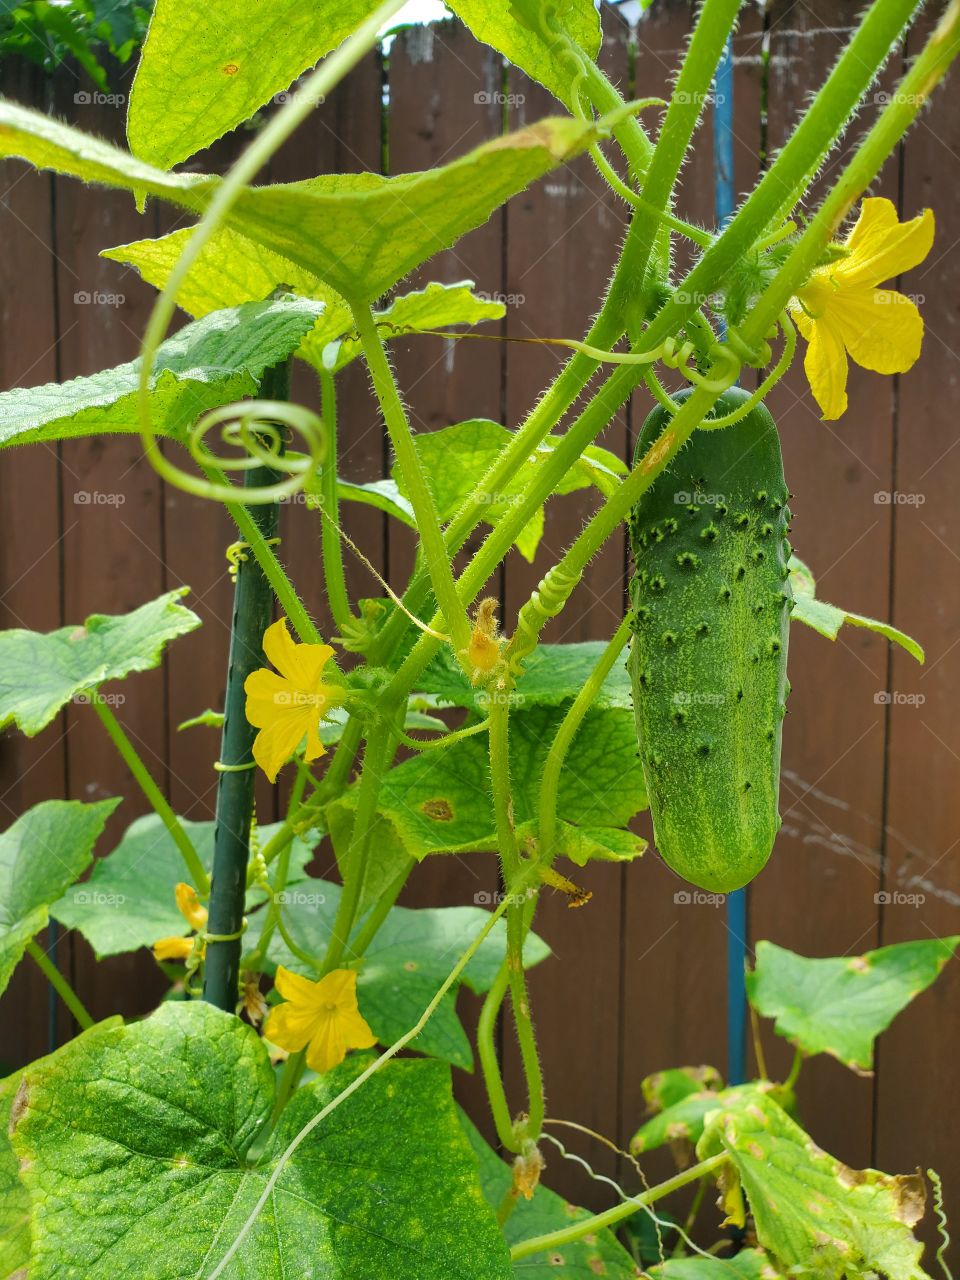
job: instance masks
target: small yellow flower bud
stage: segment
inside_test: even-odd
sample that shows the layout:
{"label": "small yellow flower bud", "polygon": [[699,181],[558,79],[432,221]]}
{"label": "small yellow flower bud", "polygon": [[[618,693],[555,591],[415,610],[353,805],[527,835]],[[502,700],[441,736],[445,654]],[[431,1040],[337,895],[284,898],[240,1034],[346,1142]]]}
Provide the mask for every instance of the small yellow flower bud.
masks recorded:
{"label": "small yellow flower bud", "polygon": [[208,915],[207,909],[200,902],[196,891],[191,885],[181,882],[175,886],[175,897],[178,908],[193,930],[198,931],[204,927],[207,921]]}
{"label": "small yellow flower bud", "polygon": [[491,597],[480,601],[475,614],[473,631],[465,655],[475,683],[492,673],[500,661],[502,641],[498,634],[496,619],[497,601]]}

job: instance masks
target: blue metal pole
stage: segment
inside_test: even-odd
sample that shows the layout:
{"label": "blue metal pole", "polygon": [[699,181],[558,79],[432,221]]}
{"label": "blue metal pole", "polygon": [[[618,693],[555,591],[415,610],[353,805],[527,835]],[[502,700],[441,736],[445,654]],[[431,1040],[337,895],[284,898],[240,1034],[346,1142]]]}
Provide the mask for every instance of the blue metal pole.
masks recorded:
{"label": "blue metal pole", "polygon": [[[747,1008],[745,982],[745,970],[747,951],[747,899],[745,890],[739,890],[727,898],[727,1079],[732,1085],[746,1080]],[[715,78],[714,123],[715,218],[719,228],[733,215],[735,204],[733,146],[733,117],[734,69],[732,41],[729,37]]]}

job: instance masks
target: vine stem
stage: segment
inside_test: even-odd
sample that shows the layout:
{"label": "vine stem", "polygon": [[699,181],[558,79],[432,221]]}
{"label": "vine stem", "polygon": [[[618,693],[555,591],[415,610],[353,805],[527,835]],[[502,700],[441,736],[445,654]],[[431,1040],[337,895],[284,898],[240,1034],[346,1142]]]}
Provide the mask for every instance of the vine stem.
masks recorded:
{"label": "vine stem", "polygon": [[[208,935],[204,965],[204,999],[230,1013],[237,1006],[255,778],[253,746],[257,731],[245,715],[245,681],[249,675],[263,665],[263,635],[269,625],[273,609],[273,592],[258,560],[243,558],[237,564],[217,792],[213,868],[209,900]],[[256,536],[263,544],[276,537],[279,519],[278,503],[270,503],[246,513],[256,529]],[[263,380],[263,389],[270,401],[285,401],[289,398],[290,360],[267,371]],[[254,489],[274,483],[277,475],[269,466],[258,466],[245,472],[245,486]]]}
{"label": "vine stem", "polygon": [[536,1140],[542,1127],[545,1110],[543,1078],[531,1014],[523,960],[525,898],[518,887],[523,876],[523,863],[513,822],[509,764],[509,693],[496,688],[492,693],[489,715],[489,758],[497,837],[507,895],[507,951],[506,962],[516,1034],[521,1056],[528,1096],[527,1117],[510,1148],[517,1151],[523,1139]]}
{"label": "vine stem", "polygon": [[351,307],[358,335],[404,483],[415,515],[423,557],[435,595],[456,651],[466,650],[470,642],[471,626],[458,595],[432,492],[429,487],[392,371],[369,304],[352,302]]}
{"label": "vine stem", "polygon": [[304,1125],[279,1156],[259,1198],[228,1250],[209,1276],[209,1280],[217,1280],[235,1256],[260,1213],[271,1197],[278,1181],[291,1157],[307,1137],[330,1115],[422,1032],[430,1018],[456,982],[504,912],[508,904],[505,899],[491,914],[478,933],[462,954],[413,1027],[392,1044],[344,1089]]}
{"label": "vine stem", "polygon": [[633,1214],[637,1209],[650,1205],[687,1185],[711,1174],[729,1159],[725,1153],[721,1153],[698,1163],[690,1168],[604,1212],[553,1232],[525,1240],[514,1246],[510,1251],[511,1261],[516,1262],[534,1254],[558,1248],[621,1222]]}
{"label": "vine stem", "polygon": [[496,1051],[495,1036],[497,1018],[509,985],[509,975],[508,962],[505,958],[485,998],[478,1021],[476,1036],[477,1051],[488,1101],[499,1141],[506,1150],[516,1151],[518,1147]]}
{"label": "vine stem", "polygon": [[592,705],[628,641],[631,633],[631,616],[628,612],[620,624],[584,685],[569,708],[556,732],[545,761],[540,786],[538,831],[539,841],[538,855],[541,862],[553,860],[557,825],[557,801],[560,777],[568,751],[587,712]]}
{"label": "vine stem", "polygon": [[26,950],[63,1001],[81,1030],[87,1030],[94,1025],[94,1020],[84,1006],[70,984],[44,950],[31,938],[26,945]]}
{"label": "vine stem", "polygon": [[198,892],[204,897],[208,893],[210,882],[205,869],[190,839],[128,736],[109,707],[100,695],[94,694],[91,699],[95,710],[114,745],[147,799],[160,818],[182,857],[187,870]]}

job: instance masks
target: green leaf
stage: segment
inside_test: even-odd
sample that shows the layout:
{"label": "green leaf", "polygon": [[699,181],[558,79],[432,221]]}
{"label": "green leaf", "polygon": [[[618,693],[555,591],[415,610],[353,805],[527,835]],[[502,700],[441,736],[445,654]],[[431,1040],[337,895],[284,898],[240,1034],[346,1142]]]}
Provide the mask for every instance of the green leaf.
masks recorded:
{"label": "green leaf", "polygon": [[752,1210],[757,1239],[781,1269],[816,1275],[817,1280],[845,1280],[879,1274],[890,1280],[930,1280],[919,1264],[923,1248],[911,1230],[923,1215],[925,1192],[921,1174],[893,1177],[874,1170],[853,1171],[815,1145],[808,1136],[770,1097],[754,1096],[748,1104],[720,1112],[711,1120],[696,1150],[700,1159],[724,1152],[729,1155],[735,1177],[724,1179],[725,1201],[735,1220],[742,1220],[737,1204],[740,1187],[745,1192]]}
{"label": "green leaf", "polygon": [[668,1068],[646,1077],[642,1082],[642,1093],[650,1113],[662,1112],[692,1094],[709,1090],[716,1091],[722,1089],[723,1081],[717,1069],[711,1066]]}
{"label": "green leaf", "polygon": [[157,0],[133,87],[127,122],[128,139],[133,153],[166,169],[185,160],[252,116],[262,106],[340,44],[376,8],[376,0],[317,0],[307,6],[296,0],[274,0],[268,8],[245,0],[222,0],[199,21],[196,8],[186,0]]}
{"label": "green leaf", "polygon": [[[28,1189],[36,1204],[32,1280],[47,1280],[72,1275],[94,1280],[141,1276],[164,1280],[209,1274],[235,1238],[262,1193],[280,1154],[304,1125],[333,1100],[370,1060],[358,1056],[295,1093],[263,1157],[248,1164],[251,1146],[267,1121],[274,1101],[274,1078],[265,1047],[255,1032],[237,1018],[200,1002],[169,1002],[147,1020],[121,1028],[96,1027],[71,1043],[55,1060],[26,1069],[13,1139]],[[449,1071],[438,1062],[411,1059],[387,1064],[309,1133],[281,1172],[269,1203],[246,1237],[226,1274],[264,1280],[300,1280],[308,1269],[327,1280],[507,1280],[511,1275],[505,1247],[477,1182],[474,1162],[450,1094]]]}
{"label": "green leaf", "polygon": [[[566,644],[542,644],[525,661],[524,670],[517,682],[514,694],[516,704],[525,708],[537,705],[557,706],[579,694],[606,648],[603,640]],[[471,684],[450,650],[444,647],[430,664],[418,684],[422,692],[436,696],[440,702],[477,711],[483,710],[484,694]],[[632,703],[630,679],[625,657],[616,663],[593,704],[594,709],[614,709],[631,711]]]}
{"label": "green leaf", "polygon": [[[190,931],[174,900],[174,888],[184,877],[183,859],[162,821],[155,813],[136,819],[124,833],[118,845],[108,856],[97,859],[90,878],[67,889],[51,907],[51,913],[60,923],[81,933],[93,948],[98,959],[147,947],[162,938],[185,935]],[[212,869],[215,823],[180,821],[205,868]],[[312,843],[296,837],[292,847],[289,886],[296,886],[306,879],[305,869],[321,836],[316,833]],[[281,824],[272,824],[258,828],[260,848],[265,845]],[[263,891],[253,887],[248,894],[248,910],[263,901]]]}
{"label": "green leaf", "polygon": [[[431,909],[392,908],[366,951],[356,987],[361,1012],[382,1044],[391,1044],[415,1024],[448,975],[459,955],[487,921],[489,913],[477,906]],[[342,889],[333,883],[311,879],[303,892],[284,908],[284,921],[294,942],[307,953],[322,956],[330,939]],[[469,1070],[473,1064],[471,1047],[455,1010],[455,990],[440,1006],[412,1047],[421,1053]],[[474,992],[488,991],[504,958],[506,943],[505,925],[499,921],[466,967],[462,981]],[[270,960],[315,979],[317,974],[289,951],[281,935],[275,934],[270,947]],[[539,963],[549,954],[549,948],[535,933],[529,935],[523,952],[527,968]]]}
{"label": "green leaf", "polygon": [[[472,31],[478,40],[495,48],[530,76],[549,90],[569,107],[572,75],[560,51],[556,35],[544,26],[544,6],[535,0],[448,0],[448,5]],[[592,0],[561,0],[549,7],[550,15],[591,58],[595,58],[599,50],[601,37],[599,16]]]}
{"label": "green leaf", "polygon": [[202,727],[222,728],[225,718],[223,712],[219,712],[212,709],[207,709],[201,713],[180,723],[177,727],[178,732],[189,728]]}
{"label": "green leaf", "polygon": [[790,584],[793,594],[792,619],[802,622],[830,640],[835,640],[844,623],[874,631],[902,647],[922,665],[925,660],[925,653],[921,645],[911,637],[891,625],[859,614],[855,614],[816,598],[816,581],[809,567],[796,556],[791,556],[789,561],[790,575]]}
{"label": "green leaf", "polygon": [[92,804],[58,800],[42,802],[26,812],[0,836],[0,994],[4,991],[28,944],[49,922],[48,908],[86,868],[92,859],[94,846],[108,818],[119,803],[119,799],[110,799]]}
{"label": "green leaf", "polygon": [[960,936],[892,944],[856,957],[806,958],[766,941],[757,942],[755,967],[747,976],[747,991],[752,1006],[763,1016],[775,1019],[775,1030],[808,1055],[827,1053],[858,1072],[872,1071],[874,1041],[902,1009],[934,982],[960,943]]}
{"label": "green leaf", "polygon": [[725,1258],[694,1257],[671,1260],[651,1268],[648,1275],[654,1280],[776,1280],[779,1274],[772,1266],[764,1253],[755,1249],[744,1249],[733,1257]]}
{"label": "green leaf", "polygon": [[177,603],[190,589],[179,587],[123,616],[92,615],[81,625],[67,627],[47,633],[16,629],[0,632],[0,728],[13,723],[29,737],[38,734],[70,700],[89,701],[88,695],[105,681],[123,678],[130,673],[152,669],[160,663],[166,643],[199,627],[200,619],[190,610]]}
{"label": "green leaf", "polygon": [[[605,125],[551,118],[490,141],[443,167],[389,178],[370,173],[326,175],[301,182],[244,189],[224,223],[318,277],[340,294],[367,302],[379,297],[420,264],[487,219],[493,211],[532,182],[588,147]],[[0,155],[22,156],[36,166],[136,192],[139,200],[152,194],[197,213],[205,209],[221,180],[210,176],[167,173],[38,113],[0,101]]]}
{"label": "green leaf", "polygon": [[[26,1280],[31,1254],[31,1197],[20,1176],[20,1163],[10,1141],[12,1121],[17,1110],[16,1100],[26,1071],[21,1069],[0,1081],[0,1276],[7,1280]],[[51,1062],[70,1048],[66,1046],[32,1064],[34,1068]],[[121,1018],[114,1017],[98,1025],[103,1028],[121,1026]]]}
{"label": "green leaf", "polygon": [[[440,430],[418,434],[415,441],[425,472],[429,477],[440,521],[447,522],[468,497],[479,498],[486,507],[488,524],[496,524],[515,497],[526,488],[536,470],[559,443],[553,436],[545,441],[499,493],[477,493],[477,481],[504,451],[513,439],[513,433],[498,423],[485,419],[471,419]],[[627,473],[626,465],[613,454],[597,446],[588,446],[555,492],[565,494],[593,485],[608,493],[619,484],[619,477]],[[542,506],[517,537],[516,544],[526,558],[532,562],[543,531],[544,519]],[[402,490],[401,476],[395,471],[394,476]]]}
{"label": "green leaf", "polygon": [[[417,528],[412,505],[401,493],[393,480],[384,479],[360,484],[337,478],[338,497],[342,500],[352,501],[371,506],[382,511],[412,528]],[[322,483],[317,479],[315,485],[307,484],[308,491],[319,494]]]}
{"label": "green leaf", "polygon": [[[598,1276],[613,1280],[633,1280],[638,1274],[636,1265],[609,1229],[565,1245],[560,1252],[529,1257],[515,1264],[513,1274],[519,1280],[556,1280],[564,1277],[588,1280]],[[520,1198],[503,1227],[504,1236],[509,1245],[563,1228],[591,1216],[588,1211],[573,1206],[541,1183],[530,1201]],[[492,1150],[465,1113],[460,1111],[461,1123],[476,1157],[483,1193],[492,1208],[499,1209],[512,1184],[512,1169]]]}
{"label": "green leaf", "polygon": [[[182,440],[201,414],[211,408],[255,395],[265,369],[286,358],[313,326],[320,304],[301,299],[289,298],[249,304],[231,310],[215,312],[183,328],[160,346],[151,380],[151,420],[156,434]],[[110,432],[140,432],[138,397],[140,360],[136,360],[87,377],[35,387],[18,387],[0,394],[0,446],[57,440]],[[104,495],[122,503],[125,495]]]}
{"label": "green leaf", "polygon": [[631,1139],[630,1150],[633,1155],[640,1155],[668,1145],[672,1147],[679,1158],[678,1163],[685,1164],[689,1151],[699,1140],[703,1132],[706,1118],[716,1110],[724,1110],[765,1093],[772,1093],[779,1097],[785,1097],[784,1091],[776,1085],[764,1080],[719,1090],[708,1088],[688,1093],[645,1122]]}
{"label": "green leaf", "polygon": [[[498,847],[488,785],[487,747],[484,735],[475,735],[440,751],[427,751],[396,766],[387,773],[380,792],[379,811],[385,821],[377,834],[377,844],[401,851],[390,856],[424,858],[429,854],[492,850]],[[596,829],[624,828],[647,803],[642,772],[637,757],[633,718],[627,711],[590,709],[573,742],[560,778],[557,809],[560,820],[578,829],[582,857],[598,842]],[[545,757],[562,716],[561,709],[534,705],[517,710],[511,717],[511,787],[515,817],[522,837],[531,830],[524,825],[535,821],[538,789]],[[349,840],[356,794],[355,787],[326,809],[329,827],[339,858]],[[631,836],[633,857],[642,850],[642,842]],[[618,837],[612,837],[605,856],[618,847]]]}

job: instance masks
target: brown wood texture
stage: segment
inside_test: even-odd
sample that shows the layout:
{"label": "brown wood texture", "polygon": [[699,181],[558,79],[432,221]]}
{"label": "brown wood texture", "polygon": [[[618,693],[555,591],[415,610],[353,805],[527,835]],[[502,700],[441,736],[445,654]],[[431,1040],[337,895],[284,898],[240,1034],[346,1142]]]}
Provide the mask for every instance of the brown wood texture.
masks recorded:
{"label": "brown wood texture", "polygon": [[[925,669],[864,630],[844,632],[836,644],[794,627],[782,797],[783,827],[771,865],[749,890],[749,943],[764,937],[810,955],[854,954],[884,942],[960,932],[956,701],[960,628],[956,428],[960,155],[953,85],[937,97],[872,189],[897,201],[905,219],[929,204],[939,222],[934,253],[902,286],[920,296],[928,334],[918,367],[896,381],[851,369],[849,411],[839,424],[822,424],[799,365],[769,399],[782,435],[797,551],[816,571],[824,597],[906,628],[928,647]],[[181,813],[193,819],[212,816],[216,733],[203,728],[177,733],[181,720],[222,702],[231,592],[223,550],[236,535],[219,509],[161,485],[133,438],[18,449],[0,459],[0,622],[46,629],[98,612],[122,612],[175,585],[189,585],[204,627],[173,645],[163,669],[108,689],[127,699],[114,709]],[[530,976],[551,1116],[576,1121],[624,1146],[642,1118],[641,1078],[670,1064],[726,1061],[725,911],[682,899],[683,886],[651,852],[636,866],[589,868],[578,876],[595,895],[581,912],[548,895],[538,925],[556,955]],[[142,219],[127,196],[91,190],[8,163],[0,176],[0,386],[29,385],[95,371],[135,355],[152,295],[134,273],[97,257],[98,249],[185,225],[175,213],[152,207]],[[547,94],[453,23],[403,33],[384,55],[371,56],[275,157],[265,178],[290,181],[330,170],[399,173],[444,162],[484,140],[558,110]],[[598,305],[626,224],[626,205],[606,191],[586,156],[544,179],[416,275],[411,282],[474,280],[481,291],[506,298],[505,337],[580,337]],[[960,1210],[960,1144],[950,1096],[960,1039],[960,970],[951,970],[882,1039],[875,1077],[860,1079],[826,1058],[808,1064],[800,1078],[800,1108],[815,1138],[849,1163],[906,1171],[931,1164],[942,1174],[954,1217]],[[735,40],[735,189],[747,191],[841,51],[861,6],[857,0],[776,0],[745,8]],[[482,415],[516,428],[560,363],[549,348],[425,337],[394,342],[390,355],[417,431]],[[1,825],[46,796],[125,797],[102,849],[145,807],[88,707],[74,707],[36,739],[0,739]],[[684,0],[658,0],[633,33],[606,7],[603,67],[630,97],[666,95],[690,31],[691,5]],[[82,942],[61,937],[56,954],[94,1014],[145,1012],[162,989],[151,961],[143,954],[96,966]],[[343,473],[354,481],[385,477],[391,465],[383,425],[359,360],[338,380]],[[619,537],[596,560],[549,640],[606,639],[623,611],[626,557]],[[542,545],[532,566],[514,551],[487,591],[499,597],[507,630],[542,575],[596,506],[588,493],[551,503]],[[114,139],[122,138],[122,109],[73,101],[79,82],[64,69],[51,81],[11,61],[0,68],[0,92]],[[0,1004],[4,1068],[35,1058],[48,1047],[48,987],[26,961]],[[318,515],[294,502],[283,510],[281,554],[326,635],[331,627],[322,592]],[[420,869],[402,900],[409,905],[464,903],[498,884],[492,858],[437,859]],[[412,566],[412,537],[370,508],[344,505],[344,527],[377,568],[401,589]],[[712,112],[708,110],[678,190],[678,213],[696,222],[713,222]],[[610,1194],[551,1151],[548,1181],[569,1196],[600,1206]],[[626,459],[650,402],[638,393],[601,440]],[[599,1142],[568,1141],[601,1172],[633,1179],[632,1170]],[[510,1035],[502,1035],[503,1067],[511,1102],[522,1105],[522,1080]],[[367,570],[345,551],[352,599],[383,594]],[[246,139],[240,133],[195,160],[194,167],[225,168]],[[887,90],[932,23],[928,17],[888,67],[875,93]],[[456,1087],[470,1110],[484,1124],[480,1082],[463,1078]],[[832,152],[807,199],[808,210],[847,152]],[[317,405],[315,379],[299,369],[293,389],[300,402]],[[764,1031],[767,1062],[784,1069],[790,1051]],[[258,802],[262,822],[278,813],[278,797],[265,787]],[[62,1008],[55,1010],[59,1038],[72,1031]],[[322,850],[314,870],[330,874],[333,858]]]}

